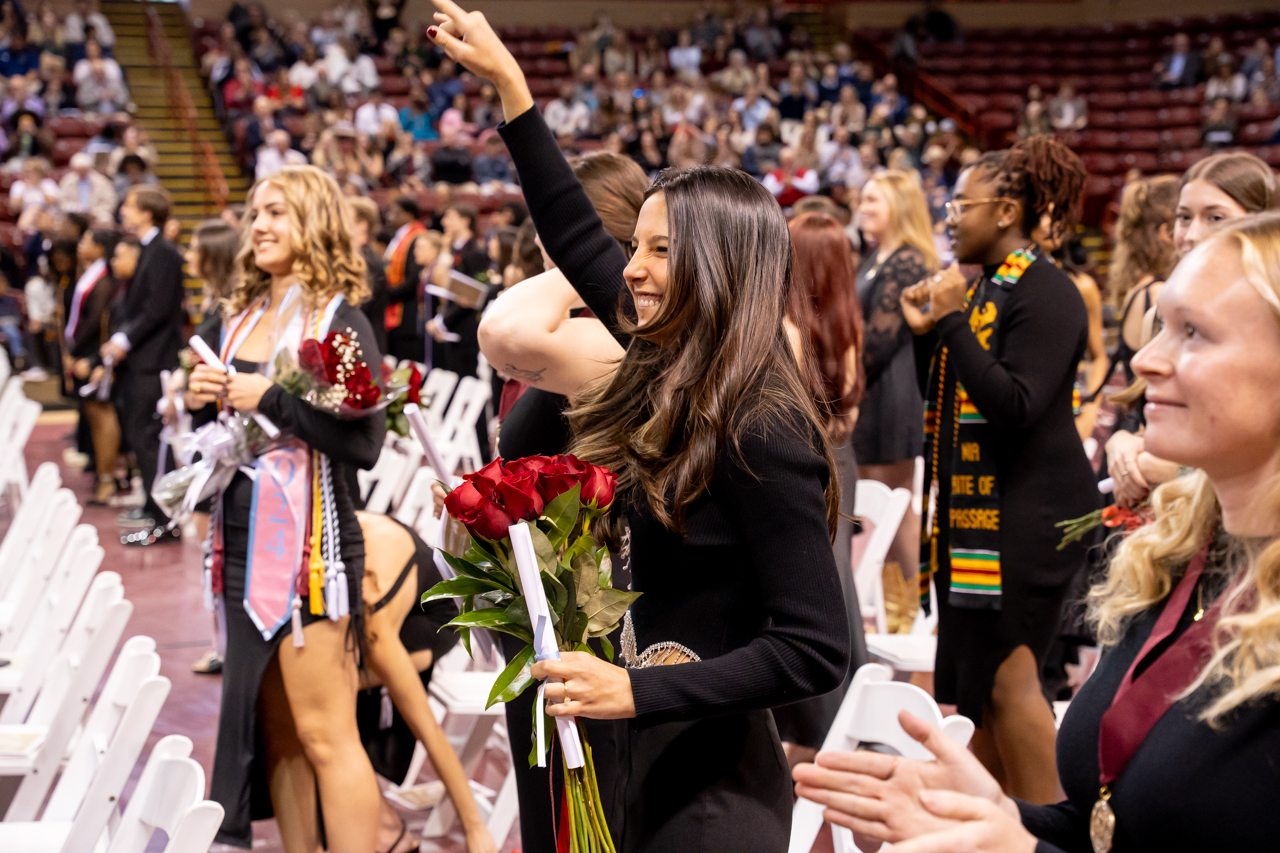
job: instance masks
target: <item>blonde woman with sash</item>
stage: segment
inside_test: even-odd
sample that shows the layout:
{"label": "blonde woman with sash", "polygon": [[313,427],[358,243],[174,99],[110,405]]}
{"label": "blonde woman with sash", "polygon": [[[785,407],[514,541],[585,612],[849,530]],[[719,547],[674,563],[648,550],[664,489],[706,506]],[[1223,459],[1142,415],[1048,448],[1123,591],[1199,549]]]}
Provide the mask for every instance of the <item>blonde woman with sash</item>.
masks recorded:
{"label": "blonde woman with sash", "polygon": [[363,633],[361,583],[364,571],[364,542],[344,476],[348,467],[369,468],[376,462],[385,432],[385,418],[342,419],[321,411],[274,384],[271,375],[282,352],[295,357],[301,341],[339,331],[353,336],[376,373],[381,360],[369,322],[357,307],[367,295],[364,261],[351,242],[345,203],[335,182],[314,166],[291,167],[257,184],[251,192],[238,274],[219,348],[223,363],[235,367],[231,376],[204,363],[194,369],[188,389],[198,403],[220,399],[225,409],[263,416],[281,431],[278,441],[216,496],[211,526],[214,592],[225,597],[228,636],[220,720],[210,795],[227,809],[218,841],[246,848],[251,845],[251,820],[276,816],[286,853],[312,853],[323,846],[316,825],[317,792],[327,849],[336,853],[373,853],[380,793],[354,717]]}

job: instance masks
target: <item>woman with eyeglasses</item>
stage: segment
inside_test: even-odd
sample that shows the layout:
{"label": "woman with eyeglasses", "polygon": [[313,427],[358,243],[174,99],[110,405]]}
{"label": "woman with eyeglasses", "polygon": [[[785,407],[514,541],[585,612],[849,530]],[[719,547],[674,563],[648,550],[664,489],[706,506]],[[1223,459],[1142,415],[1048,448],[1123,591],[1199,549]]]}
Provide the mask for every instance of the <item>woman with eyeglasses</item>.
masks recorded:
{"label": "woman with eyeglasses", "polygon": [[1085,515],[1099,504],[1095,479],[1074,425],[1072,401],[1076,370],[1087,345],[1087,310],[1074,282],[1038,249],[1031,235],[1047,212],[1064,232],[1072,226],[1086,175],[1076,155],[1052,138],[1039,136],[1021,142],[1008,151],[987,154],[961,173],[948,213],[958,263],[982,265],[983,274],[971,284],[954,265],[903,293],[904,316],[932,358],[925,393],[925,477],[927,500],[921,547],[922,590],[934,578],[939,623],[934,695],[979,725],[972,742],[976,755],[1011,795],[1038,804],[1057,800],[1054,714],[1041,686],[1040,667],[1057,630],[1068,585],[1083,564],[1084,548],[1079,544],[1058,551],[1061,534],[1054,522]]}

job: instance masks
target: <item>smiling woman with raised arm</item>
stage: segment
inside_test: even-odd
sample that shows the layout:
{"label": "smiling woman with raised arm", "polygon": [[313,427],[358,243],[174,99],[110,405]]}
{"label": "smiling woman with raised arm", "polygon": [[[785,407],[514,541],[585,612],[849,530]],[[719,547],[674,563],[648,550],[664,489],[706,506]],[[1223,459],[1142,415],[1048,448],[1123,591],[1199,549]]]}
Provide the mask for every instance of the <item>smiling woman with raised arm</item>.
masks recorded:
{"label": "smiling woman with raised arm", "polygon": [[534,664],[534,677],[562,679],[546,686],[550,714],[618,720],[623,785],[611,827],[625,853],[691,850],[774,853],[788,844],[793,790],[769,708],[829,691],[839,684],[848,666],[848,628],[830,541],[838,498],[824,424],[796,365],[783,325],[790,274],[790,240],[783,212],[764,188],[743,173],[703,166],[663,177],[650,189],[637,221],[630,262],[603,226],[533,104],[511,58],[480,13],[465,13],[448,0],[436,0],[442,27],[428,32],[452,57],[496,84],[508,119],[502,128],[546,252],[627,352],[613,375],[591,387],[570,414],[574,454],[617,473],[621,490],[609,525],[627,537],[633,588],[643,593],[626,618],[622,647],[625,669],[579,652]]}
{"label": "smiling woman with raised arm", "polygon": [[1280,507],[1280,241],[1280,213],[1239,218],[1207,237],[1177,266],[1158,298],[1164,329],[1132,361],[1135,372],[1148,381],[1146,440],[1153,454],[1198,469],[1154,490],[1155,520],[1130,535],[1113,558],[1108,575],[1090,594],[1090,607],[1105,654],[1066,712],[1057,745],[1064,802],[1038,807],[1011,800],[968,752],[948,742],[940,730],[904,714],[903,725],[939,758],[931,763],[868,753],[828,753],[796,771],[800,795],[826,805],[828,818],[863,834],[893,842],[896,853],[1032,853],[1198,853],[1205,850],[1271,850],[1280,834],[1280,775],[1275,771],[1280,750]]}

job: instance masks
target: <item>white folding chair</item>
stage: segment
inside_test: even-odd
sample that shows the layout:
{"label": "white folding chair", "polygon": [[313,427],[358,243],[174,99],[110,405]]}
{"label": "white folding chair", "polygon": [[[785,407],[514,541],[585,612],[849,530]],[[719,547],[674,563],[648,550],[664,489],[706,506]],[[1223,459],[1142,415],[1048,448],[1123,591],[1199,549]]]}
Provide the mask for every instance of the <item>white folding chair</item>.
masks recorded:
{"label": "white folding chair", "polygon": [[38,601],[9,665],[0,669],[0,695],[13,694],[27,675],[46,671],[50,660],[62,646],[76,613],[84,599],[94,576],[104,556],[104,550],[99,546],[96,529],[85,523],[76,527],[55,566],[45,593]]}
{"label": "white folding chair", "polygon": [[457,373],[440,368],[433,368],[425,379],[420,393],[421,405],[428,428],[434,433],[440,429],[452,395],[459,381]]}
{"label": "white folding chair", "polygon": [[863,617],[871,616],[875,618],[877,632],[884,634],[887,630],[882,573],[886,558],[911,499],[911,494],[905,489],[891,489],[882,483],[860,478],[856,486],[854,515],[875,525],[854,572],[855,586]]}
{"label": "white folding chair", "polygon": [[[54,660],[49,674],[26,720],[0,730],[43,736],[36,747],[25,752],[0,756],[0,775],[23,777],[6,813],[6,820],[30,820],[34,818],[53,781],[71,738],[83,719],[133,607],[129,601],[118,601],[107,608],[97,629],[83,656],[72,655],[64,648]],[[140,678],[129,684],[122,676],[113,682],[124,685],[110,695],[105,694],[99,699],[124,706],[134,700]],[[117,666],[142,666],[131,661],[137,655],[131,654],[117,662]],[[153,650],[150,654],[158,673],[159,661]]]}
{"label": "white folding chair", "polygon": [[416,440],[390,437],[384,446],[374,467],[368,471],[357,471],[357,478],[361,487],[362,495],[366,497],[365,509],[370,512],[387,513],[400,502],[414,472],[422,461],[422,451]]}
{"label": "white folding chair", "polygon": [[[881,664],[866,664],[858,669],[822,747],[823,751],[841,750],[852,751],[862,744],[879,744],[891,748],[904,757],[931,761],[936,757],[904,731],[898,721],[898,714],[904,710],[941,728],[949,739],[966,747],[974,731],[974,724],[967,718],[955,714],[944,719],[935,701],[923,690],[909,683],[893,681],[891,671]],[[823,822],[823,806],[800,798],[794,805],[789,853],[809,853]],[[858,853],[849,830],[832,825],[836,853]]]}
{"label": "white folding chair", "polygon": [[116,572],[100,572],[92,579],[90,588],[59,648],[54,650],[42,649],[28,656],[17,654],[6,656],[11,665],[0,669],[0,686],[9,689],[9,695],[0,712],[0,725],[16,724],[24,722],[47,680],[54,671],[51,661],[55,655],[65,655],[70,661],[82,661],[89,652],[90,647],[102,634],[104,623],[112,607],[123,600],[123,588],[120,577]]}
{"label": "white folding chair", "polygon": [[0,546],[0,598],[6,593],[13,578],[17,573],[55,493],[61,486],[59,468],[55,462],[45,462],[38,467],[29,485],[26,497],[16,511]]}
{"label": "white folding chair", "polygon": [[888,665],[898,673],[933,672],[935,667],[937,644],[936,628],[937,620],[936,590],[931,581],[930,592],[934,604],[929,614],[925,614],[923,608],[918,610],[910,632],[906,634],[895,634],[879,633],[866,635],[867,647],[871,656]]}
{"label": "white folding chair", "polygon": [[[60,796],[65,783],[62,779],[39,821],[6,821],[0,824],[0,850],[28,853],[86,853],[100,848],[98,843],[117,811],[120,796],[170,689],[169,680],[161,676],[151,676],[137,685],[132,700],[109,742],[100,752],[101,758],[87,786],[77,779],[80,796]],[[178,849],[166,847],[174,853],[178,853]],[[180,852],[189,853],[192,847]]]}
{"label": "white folding chair", "polygon": [[438,521],[435,517],[433,487],[439,476],[430,466],[424,465],[413,472],[412,477],[399,504],[394,513],[394,517],[402,523],[414,529],[426,543],[434,547],[438,530]]}
{"label": "white folding chair", "polygon": [[461,465],[464,471],[478,470],[483,463],[476,433],[476,425],[484,414],[485,406],[491,395],[490,386],[477,378],[468,376],[461,379],[436,437],[443,463],[455,470]]}
{"label": "white folding chair", "polygon": [[[14,506],[18,506],[25,497],[29,482],[25,459],[25,448],[43,409],[40,403],[24,398],[17,405],[12,419],[0,433],[0,472],[6,493],[10,495]],[[15,377],[9,381],[9,387],[18,386],[20,391],[22,379]]]}
{"label": "white folding chair", "polygon": [[224,815],[223,806],[203,799],[205,775],[202,767],[189,757],[193,746],[188,738],[178,735],[170,735],[161,739],[154,747],[127,807],[112,837],[106,853],[143,853],[155,831],[161,828],[169,838],[164,853],[207,853]]}
{"label": "white folding chair", "polygon": [[28,550],[17,576],[0,602],[0,652],[10,652],[16,650],[42,598],[51,592],[50,585],[59,566],[59,558],[71,539],[72,532],[80,518],[82,510],[73,492],[68,489],[59,489],[54,496],[44,522]]}

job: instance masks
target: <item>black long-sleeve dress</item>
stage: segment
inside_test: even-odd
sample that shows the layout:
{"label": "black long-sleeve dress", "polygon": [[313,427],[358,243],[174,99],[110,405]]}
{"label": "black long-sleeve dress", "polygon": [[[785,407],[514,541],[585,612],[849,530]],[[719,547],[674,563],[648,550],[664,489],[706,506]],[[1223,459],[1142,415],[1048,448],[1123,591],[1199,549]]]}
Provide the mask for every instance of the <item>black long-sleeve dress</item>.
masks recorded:
{"label": "black long-sleeve dress", "polygon": [[[1212,850],[1254,851],[1275,850],[1280,833],[1280,703],[1274,696],[1246,705],[1230,714],[1220,729],[1197,719],[1208,703],[1208,695],[1202,691],[1172,706],[1152,728],[1119,778],[1110,784],[1110,804],[1117,817],[1114,853],[1195,853]],[[1070,705],[1057,737],[1057,765],[1066,801],[1041,807],[1018,803],[1024,826],[1041,841],[1036,853],[1091,853],[1088,815],[1099,794],[1098,737],[1102,715],[1107,711],[1127,670],[1147,640],[1163,607],[1158,605],[1134,619],[1122,642],[1108,651]],[[1201,580],[1203,606],[1208,607],[1226,585],[1227,564],[1214,559],[1226,555],[1223,549],[1214,547]],[[1135,672],[1136,679],[1191,625],[1196,606],[1190,606],[1174,632]]]}
{"label": "black long-sleeve dress", "polygon": [[[991,442],[999,490],[999,530],[1002,604],[999,610],[953,606],[947,598],[950,587],[949,533],[952,457],[951,442],[940,441],[937,513],[939,519],[937,593],[939,620],[935,689],[937,701],[952,704],[980,725],[999,664],[1020,645],[1027,645],[1041,663],[1058,629],[1063,601],[1072,578],[1083,565],[1085,548],[1079,543],[1057,551],[1062,535],[1054,523],[1087,514],[1100,504],[1095,478],[1074,425],[1072,402],[1076,368],[1087,344],[1087,314],[1078,290],[1066,274],[1045,258],[1037,258],[1013,285],[1000,313],[1000,320],[986,350],[971,326],[971,316],[981,307],[976,299],[970,309],[940,317],[935,332],[917,339],[918,343],[946,345],[955,374],[979,412],[998,432]],[[953,436],[955,411],[949,399],[940,409],[938,435]],[[983,270],[988,279],[998,271],[995,265]]]}
{"label": "black long-sleeve dress", "polygon": [[862,262],[857,275],[858,295],[866,321],[864,326],[863,367],[866,377],[866,390],[851,439],[858,464],[887,464],[911,460],[922,453],[923,402],[918,384],[912,333],[903,316],[900,300],[902,291],[923,279],[929,273],[920,251],[903,243],[880,265],[876,266],[876,255],[872,253]]}
{"label": "black long-sleeve dress", "polygon": [[[708,491],[689,507],[684,536],[662,527],[643,500],[626,502],[624,512],[629,523],[633,588],[644,593],[631,609],[637,651],[662,643],[677,643],[699,659],[692,663],[629,669],[636,717],[620,723],[620,803],[611,827],[624,851],[779,851],[788,846],[792,793],[789,770],[769,709],[834,689],[845,676],[848,658],[848,626],[827,527],[824,491],[830,473],[811,430],[797,419],[755,427],[742,438],[740,457],[726,454],[719,460]],[[626,257],[604,228],[535,108],[499,128],[518,168],[530,211],[548,253],[595,314],[625,346],[618,318]]]}
{"label": "black long-sleeve dress", "polygon": [[[210,797],[224,806],[225,816],[217,837],[218,842],[246,848],[252,846],[251,821],[273,816],[257,724],[257,695],[263,676],[281,641],[291,632],[287,622],[266,642],[243,606],[253,490],[253,482],[240,471],[222,494],[223,588],[227,619],[227,649],[223,672],[223,690]],[[333,495],[338,516],[341,554],[347,576],[352,638],[357,641],[363,636],[361,583],[364,569],[364,540],[348,487],[347,467],[372,468],[381,450],[386,426],[383,415],[348,420],[325,413],[273,384],[262,397],[258,409],[285,434],[296,437],[330,458],[333,469]],[[367,364],[378,365],[381,360],[370,325],[360,309],[345,302],[337,308],[330,329],[355,331]],[[311,615],[305,597],[301,613],[304,625],[329,617]],[[261,365],[235,359],[236,370],[259,372]]]}

